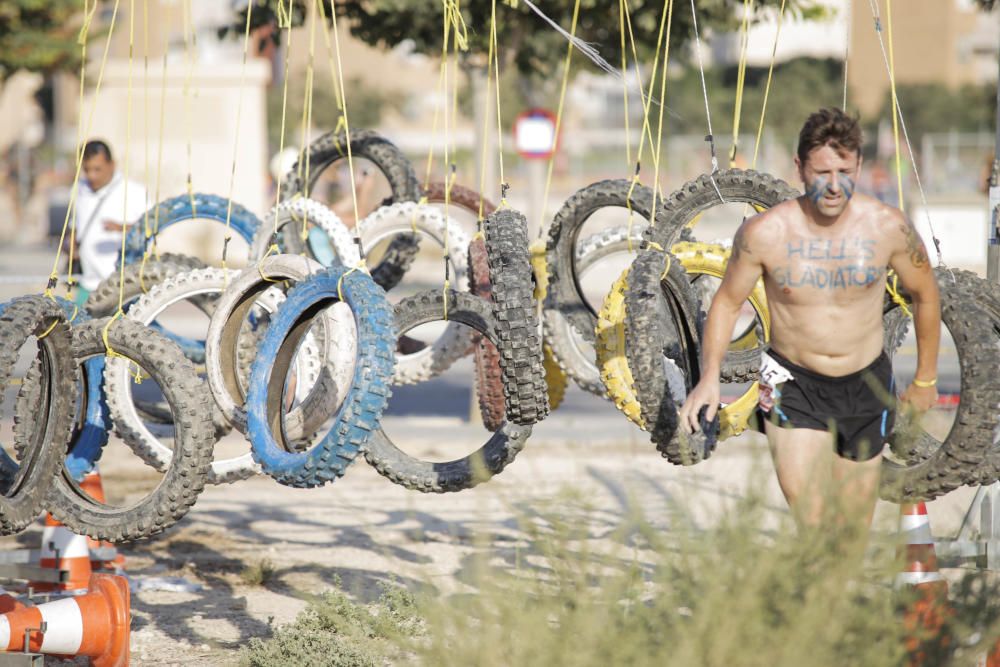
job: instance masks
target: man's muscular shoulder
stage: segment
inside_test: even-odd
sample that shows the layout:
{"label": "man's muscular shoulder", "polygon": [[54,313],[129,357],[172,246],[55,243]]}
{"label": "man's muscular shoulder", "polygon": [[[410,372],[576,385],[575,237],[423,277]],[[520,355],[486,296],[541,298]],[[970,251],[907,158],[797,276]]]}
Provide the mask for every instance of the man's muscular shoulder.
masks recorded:
{"label": "man's muscular shoulder", "polygon": [[775,243],[780,243],[787,232],[787,225],[795,203],[792,199],[744,220],[733,239],[733,260],[739,260],[745,255],[750,255],[761,261],[767,250],[774,247]]}

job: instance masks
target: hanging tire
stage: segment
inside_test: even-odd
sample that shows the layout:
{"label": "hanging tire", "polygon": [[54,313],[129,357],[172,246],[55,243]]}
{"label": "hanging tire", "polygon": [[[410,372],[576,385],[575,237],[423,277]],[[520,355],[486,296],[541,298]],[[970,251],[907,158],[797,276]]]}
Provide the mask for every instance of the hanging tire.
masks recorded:
{"label": "hanging tire", "polygon": [[447,203],[458,207],[482,219],[496,211],[496,207],[489,199],[483,198],[479,192],[457,184],[452,184],[450,192],[447,192],[447,185],[442,182],[434,182],[427,185],[424,197],[428,203],[445,204],[447,194]]}
{"label": "hanging tire", "polygon": [[527,228],[524,216],[512,209],[501,209],[493,213],[485,222],[486,246],[499,345],[500,365],[503,375],[507,420],[520,425],[529,425],[544,419],[549,410],[542,355],[541,336],[537,320],[528,250]]}
{"label": "hanging tire", "polygon": [[[166,253],[157,260],[149,260],[126,265],[123,271],[117,270],[99,284],[89,296],[83,307],[92,318],[111,316],[117,312],[120,299],[126,314],[130,304],[144,294],[155,285],[182,272],[199,268],[205,268],[205,264],[196,258],[180,254]],[[158,330],[179,345],[187,357],[195,363],[204,363],[204,342],[175,334],[158,328]],[[208,300],[195,300],[194,303],[204,312],[210,316],[212,306]]]}
{"label": "hanging tire", "polygon": [[[93,358],[83,364],[77,376],[83,390],[79,392],[79,418],[73,425],[66,456],[63,464],[70,475],[78,481],[91,471],[103,453],[112,425],[103,387],[104,358]],[[27,371],[16,398],[15,415],[39,415],[44,413],[43,398],[43,373],[40,360],[36,358]],[[78,308],[73,302],[57,297],[56,301],[63,311],[71,326],[91,319],[84,310]],[[15,444],[26,443],[32,438],[29,429],[34,426],[34,419],[16,419],[14,423]],[[18,451],[18,459],[23,461],[23,452]],[[5,469],[3,476],[10,474]]]}
{"label": "hanging tire", "polygon": [[690,435],[678,425],[677,406],[700,378],[700,345],[702,322],[698,301],[682,263],[670,254],[646,249],[634,260],[629,270],[629,289],[625,292],[624,345],[625,357],[634,377],[634,391],[641,407],[643,420],[659,452],[673,464],[692,465],[709,457],[715,448],[719,433],[719,414],[710,423],[702,417],[701,432]]}
{"label": "hanging tire", "polygon": [[38,337],[40,375],[37,379],[39,394],[38,411],[14,414],[15,430],[14,450],[19,453],[17,462],[4,451],[0,449],[0,535],[11,535],[21,531],[33,522],[43,510],[65,456],[73,425],[77,399],[76,374],[69,350],[70,330],[65,313],[54,301],[42,296],[20,297],[4,304],[0,313],[0,388],[5,388],[18,360],[20,349],[31,336]]}
{"label": "hanging tire", "polygon": [[[484,445],[467,456],[447,462],[432,462],[419,459],[404,452],[389,440],[381,428],[376,430],[363,448],[367,461],[380,473],[394,482],[412,490],[441,493],[459,491],[473,487],[499,473],[511,462],[521,450],[531,432],[531,426],[520,426],[504,421]],[[423,292],[403,300],[396,307],[396,325],[400,335],[417,326],[441,319],[447,294],[448,319],[475,329],[484,339],[488,339],[495,345],[499,343],[498,329],[490,303],[479,297],[451,290],[443,294],[437,290]]]}
{"label": "hanging tire", "polygon": [[646,429],[646,423],[641,415],[642,411],[633,388],[634,381],[625,352],[624,322],[625,316],[625,298],[623,293],[627,288],[629,267],[626,268],[612,285],[599,313],[595,340],[596,360],[608,396],[619,410],[632,422],[641,428]]}
{"label": "hanging tire", "polygon": [[[561,371],[583,389],[602,398],[608,396],[595,360],[595,352],[581,347],[578,337],[573,327],[563,315],[553,309],[544,309],[542,315],[544,340],[551,349],[553,359]],[[576,255],[577,281],[581,280],[584,274],[599,261],[613,254],[633,251],[637,252],[641,243],[641,233],[645,225],[636,224],[631,231],[625,226],[609,228],[589,236],[578,244]]]}
{"label": "hanging tire", "polygon": [[[489,337],[478,335],[475,339],[474,357],[475,369],[475,391],[484,427],[490,431],[497,431],[506,420],[506,400],[504,396],[504,385],[500,363],[500,353]],[[489,262],[484,237],[478,234],[470,243],[468,253],[469,292],[492,303],[492,288],[489,272]]]}
{"label": "hanging tire", "polygon": [[[157,204],[145,214],[144,219],[158,220],[158,234],[176,224],[192,219],[211,220],[224,224],[229,218],[229,228],[249,244],[261,223],[257,216],[236,202],[232,202],[230,211],[230,200],[219,196],[201,193],[179,195],[163,201]],[[141,261],[153,237],[146,237],[144,225],[136,224],[131,226],[126,234],[125,245],[125,265]]]}
{"label": "hanging tire", "polygon": [[[171,253],[164,253],[157,259],[148,259],[144,268],[141,263],[126,265],[124,272],[123,304],[127,305],[146,292],[154,285],[182,271],[207,267],[198,259],[187,255]],[[121,286],[121,274],[117,270],[104,280],[89,294],[84,307],[89,316],[95,318],[111,316],[117,311]]]}
{"label": "hanging tire", "polygon": [[550,346],[543,342],[543,364],[545,372],[545,379],[547,388],[550,411],[556,410],[561,404],[565,398],[565,394],[568,388],[568,379],[566,374],[562,370],[556,361]]}
{"label": "hanging tire", "polygon": [[256,232],[250,245],[249,258],[251,265],[266,256],[273,245],[277,245],[280,253],[289,253],[289,242],[297,249],[293,254],[303,252],[327,267],[332,261],[323,261],[319,258],[312,237],[302,238],[302,229],[304,224],[308,235],[313,228],[322,231],[322,239],[329,247],[329,252],[344,265],[350,268],[358,266],[360,262],[360,252],[353,236],[335,212],[320,202],[303,197],[297,197],[280,203],[272,208]]}
{"label": "hanging tire", "polygon": [[[331,267],[297,283],[273,318],[261,343],[251,371],[250,389],[247,395],[247,432],[251,441],[253,456],[267,474],[283,485],[303,488],[319,486],[341,477],[377,427],[390,395],[396,342],[392,310],[382,290],[363,272]],[[312,324],[313,316],[327,305],[341,299],[350,307],[357,332],[357,356],[351,385],[335,414],[333,427],[315,445],[304,451],[290,451],[282,432],[282,392],[292,356],[299,342]]]}
{"label": "hanging tire", "polygon": [[[397,147],[381,135],[371,130],[356,130],[351,132],[350,141],[351,158],[362,158],[370,161],[379,169],[388,181],[391,191],[391,200],[382,202],[383,206],[394,202],[417,201],[420,197],[420,186],[411,163]],[[314,140],[285,177],[281,191],[281,199],[286,202],[297,195],[308,197],[323,171],[338,161],[348,159],[348,145],[346,132],[338,133],[330,132]],[[419,238],[414,234],[404,234],[394,238],[378,265],[371,269],[373,280],[387,291],[398,285],[419,251]],[[298,166],[308,159],[309,168],[309,183]],[[290,246],[286,251],[292,255],[302,250]]]}
{"label": "hanging tire", "polygon": [[[173,412],[175,432],[173,442],[174,454],[162,480],[151,493],[127,507],[116,507],[95,501],[65,469],[57,478],[49,498],[50,512],[75,533],[118,543],[151,536],[171,526],[188,512],[203,489],[210,467],[215,438],[211,418],[211,402],[190,361],[186,359],[178,346],[157,332],[130,320],[120,319],[113,322],[107,332],[108,342],[113,350],[136,363],[158,384]],[[92,358],[105,356],[107,352],[102,334],[109,319],[103,318],[82,323],[72,328],[72,355],[78,365]],[[115,357],[106,361],[106,373],[117,372],[116,366],[128,366],[126,359]],[[109,407],[114,415],[115,407],[109,398]]]}
{"label": "hanging tire", "polygon": [[[544,306],[546,310],[554,311],[566,318],[569,322],[587,342],[593,343],[597,314],[584,298],[580,284],[576,262],[576,250],[578,238],[587,220],[600,209],[610,207],[628,208],[646,224],[653,218],[653,191],[630,180],[620,179],[596,182],[578,191],[567,200],[556,214],[549,227],[546,248],[546,261],[548,269],[548,288]],[[663,212],[661,204],[654,215],[658,225],[663,224]]]}
{"label": "hanging tire", "polygon": [[[896,503],[929,500],[974,480],[993,447],[997,429],[997,413],[1000,406],[1000,360],[997,353],[997,341],[988,310],[982,303],[975,274],[938,267],[934,270],[941,293],[941,320],[954,340],[959,359],[961,378],[961,396],[952,428],[943,441],[938,440],[918,427],[898,418],[897,426],[889,440],[890,448],[902,462],[883,456],[880,496]],[[896,328],[893,319],[902,320],[898,305],[892,303],[884,318],[890,331]]]}
{"label": "hanging tire", "polygon": [[[395,238],[414,229],[443,248],[447,245],[451,276],[457,288],[464,291],[468,287],[467,266],[469,238],[459,226],[436,208],[411,202],[402,202],[379,208],[359,223],[358,231],[366,248],[372,248],[380,241],[388,237]],[[408,354],[397,353],[395,385],[417,384],[436,377],[448,369],[457,360],[467,355],[471,347],[473,336],[468,329],[457,324],[449,324],[439,338],[421,350]]]}
{"label": "hanging tire", "polygon": [[[267,306],[268,300],[279,296],[264,296],[277,284],[285,281],[300,282],[323,271],[323,267],[313,260],[302,256],[272,255],[234,277],[225,292],[220,296],[210,323],[206,343],[206,371],[212,394],[220,410],[235,428],[246,434],[246,412],[244,408],[248,386],[240,374],[239,352],[244,324],[256,306]],[[306,402],[291,411],[285,421],[288,438],[293,441],[307,440],[323,422],[327,414],[336,408],[353,374],[356,338],[353,323],[331,316],[323,320],[324,331],[320,336],[320,358],[315,364],[319,374],[318,382],[325,389],[312,391]]]}
{"label": "hanging tire", "polygon": [[666,249],[685,239],[681,237],[683,230],[696,221],[699,215],[716,206],[727,203],[748,203],[758,211],[771,208],[784,201],[798,197],[800,193],[784,181],[765,173],[752,170],[726,169],[703,175],[686,183],[668,197],[664,203],[662,217],[658,213],[655,226],[646,230],[646,238]]}
{"label": "hanging tire", "polygon": [[[105,386],[109,399],[115,406],[115,421],[119,434],[127,445],[148,464],[160,471],[167,470],[173,455],[173,449],[165,445],[151,432],[142,419],[130,393],[131,378],[123,367],[119,372],[107,374]],[[181,273],[157,285],[133,304],[127,317],[146,326],[169,307],[198,295],[206,295],[216,298],[225,291],[234,277],[222,269],[208,268]],[[207,481],[212,484],[230,483],[253,476],[259,470],[248,451],[244,455],[226,459],[213,460]],[[242,331],[238,344],[242,352],[237,361],[238,367],[246,369],[244,377],[248,377],[250,364],[258,340],[255,331]],[[202,386],[212,407],[216,438],[221,438],[230,426],[229,421],[216,404],[207,383]],[[266,310],[274,311],[280,301],[280,293],[265,292],[264,306]],[[311,377],[305,377],[304,368],[299,368],[299,374],[305,383],[315,385],[319,373],[314,368]],[[318,364],[319,352],[317,348],[312,355]]]}
{"label": "hanging tire", "polygon": [[[1000,285],[990,280],[984,280],[973,275],[961,279],[963,283],[968,283],[977,300],[987,312],[991,322],[994,335],[1000,338]],[[995,432],[993,445],[988,451],[984,465],[979,468],[975,479],[971,483],[986,486],[1000,479],[1000,432]],[[968,272],[957,270],[953,270],[955,274],[960,275]]]}
{"label": "hanging tire", "polygon": [[[770,338],[770,318],[762,278],[757,284],[749,300],[758,316],[753,327],[737,341],[731,343],[725,354],[720,374],[720,381],[724,383],[742,383],[756,381],[759,377],[761,356]],[[693,280],[697,280],[699,276],[710,276],[722,280],[731,254],[731,249],[720,245],[694,242],[680,242],[671,247],[670,253],[679,260]],[[707,317],[708,304],[703,297],[700,301],[703,315],[702,319]]]}

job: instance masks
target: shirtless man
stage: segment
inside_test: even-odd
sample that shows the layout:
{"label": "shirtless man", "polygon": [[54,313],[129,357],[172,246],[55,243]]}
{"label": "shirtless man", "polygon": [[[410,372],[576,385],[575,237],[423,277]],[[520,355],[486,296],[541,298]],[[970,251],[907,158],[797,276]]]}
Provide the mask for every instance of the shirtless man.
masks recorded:
{"label": "shirtless man", "polygon": [[801,131],[795,162],[807,193],[745,221],[737,231],[726,273],[709,311],[703,339],[702,377],[680,410],[680,427],[694,433],[702,406],[711,419],[720,401],[720,368],[742,305],[759,279],[763,277],[771,319],[771,348],[762,358],[759,411],[769,443],[779,483],[799,526],[815,527],[832,511],[839,525],[870,526],[878,491],[882,449],[894,423],[892,364],[883,352],[882,310],[887,268],[893,269],[912,298],[918,353],[916,377],[899,398],[919,412],[936,403],[936,371],[940,332],[939,293],[926,250],[912,223],[897,209],[854,191],[861,166],[861,132],[856,121],[837,109],[823,109],[809,116]]}

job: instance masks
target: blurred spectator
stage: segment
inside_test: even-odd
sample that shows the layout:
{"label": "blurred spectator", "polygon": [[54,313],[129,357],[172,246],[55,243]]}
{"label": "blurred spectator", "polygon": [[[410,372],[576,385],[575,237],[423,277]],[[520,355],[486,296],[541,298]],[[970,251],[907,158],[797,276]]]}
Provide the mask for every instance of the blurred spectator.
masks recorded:
{"label": "blurred spectator", "polygon": [[76,245],[82,273],[77,299],[81,304],[100,282],[114,271],[121,246],[121,235],[126,228],[141,218],[147,207],[147,194],[144,186],[128,179],[116,170],[110,147],[101,140],[89,140],[84,147],[82,168],[83,176],[77,186],[76,211]]}

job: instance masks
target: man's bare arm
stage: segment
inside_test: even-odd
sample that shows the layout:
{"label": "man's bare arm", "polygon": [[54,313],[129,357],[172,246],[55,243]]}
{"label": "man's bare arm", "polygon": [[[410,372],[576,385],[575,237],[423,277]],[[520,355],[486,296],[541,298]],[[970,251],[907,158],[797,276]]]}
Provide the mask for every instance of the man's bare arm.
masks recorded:
{"label": "man's bare arm", "polygon": [[[893,212],[895,248],[889,260],[890,268],[896,272],[902,285],[911,296],[917,345],[918,359],[915,380],[928,383],[936,379],[938,354],[940,342],[940,299],[938,287],[924,244],[912,223],[899,212]],[[903,398],[920,410],[928,409],[936,399],[936,390],[932,387],[911,386],[903,393]]]}
{"label": "man's bare arm", "polygon": [[731,340],[732,332],[744,303],[763,274],[763,264],[761,260],[761,225],[768,223],[762,216],[757,216],[742,223],[734,238],[732,252],[720,287],[714,297],[709,311],[702,341],[702,359],[701,378],[679,411],[680,421],[679,427],[693,433],[698,427],[698,414],[703,406],[707,406],[706,419],[713,419],[718,408],[721,366]]}

